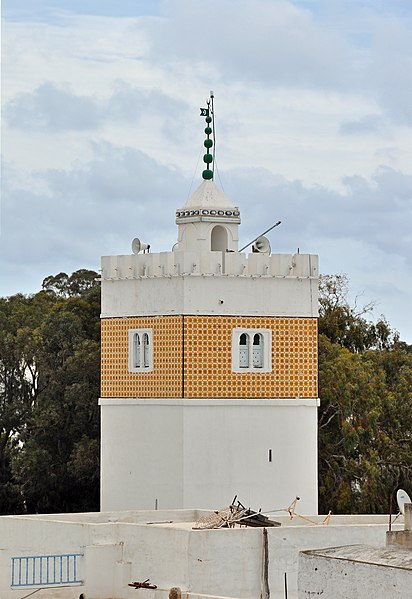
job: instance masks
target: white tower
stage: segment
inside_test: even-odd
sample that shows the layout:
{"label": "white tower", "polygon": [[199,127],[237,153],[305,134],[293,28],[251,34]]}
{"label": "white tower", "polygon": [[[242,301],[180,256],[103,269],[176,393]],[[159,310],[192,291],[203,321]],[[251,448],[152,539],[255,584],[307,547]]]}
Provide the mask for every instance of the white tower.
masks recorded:
{"label": "white tower", "polygon": [[317,513],[317,317],[318,260],[316,255],[270,254],[269,244],[263,243],[264,252],[238,253],[239,211],[213,183],[211,108],[209,103],[206,113],[205,169],[202,184],[176,214],[178,241],[171,252],[102,257],[102,443],[101,510],[172,508],[219,508],[229,504],[236,493],[242,503],[266,510],[286,507],[297,494],[301,497],[300,510]]}

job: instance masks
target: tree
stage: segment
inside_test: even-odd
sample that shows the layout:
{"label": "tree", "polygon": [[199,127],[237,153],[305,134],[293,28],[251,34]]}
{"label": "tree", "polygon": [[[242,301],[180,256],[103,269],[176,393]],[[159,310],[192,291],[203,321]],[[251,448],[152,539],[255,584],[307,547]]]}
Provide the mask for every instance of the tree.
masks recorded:
{"label": "tree", "polygon": [[319,331],[319,395],[321,399],[319,414],[319,495],[321,511],[326,512],[330,509],[336,513],[383,513],[389,510],[389,498],[400,485],[410,490],[412,458],[412,397],[412,348],[399,340],[399,336],[382,316],[375,324],[364,317],[373,309],[371,304],[358,310],[350,305],[347,299],[348,287],[347,278],[341,275],[336,277],[322,277],[321,284]]}
{"label": "tree", "polygon": [[383,316],[379,318],[376,324],[366,319],[366,315],[371,315],[375,303],[370,302],[360,307],[357,304],[359,297],[355,301],[355,305],[351,306],[348,300],[349,284],[347,276],[343,275],[321,275],[319,289],[320,293],[319,302],[319,333],[325,335],[330,341],[348,349],[353,352],[361,352],[371,348],[382,349],[391,347],[399,338],[398,333],[393,331]]}
{"label": "tree", "polygon": [[23,430],[40,390],[38,365],[36,358],[40,343],[39,336],[39,327],[44,315],[50,311],[54,301],[43,294],[28,298],[20,294],[12,297],[0,299],[0,513],[11,513],[22,510],[24,500],[17,485],[11,475],[12,458],[19,446],[19,434]]}
{"label": "tree", "polygon": [[376,453],[376,445],[379,428],[379,420],[386,391],[384,376],[382,372],[374,369],[374,364],[363,355],[351,352],[330,342],[325,336],[320,336],[319,345],[320,362],[319,377],[321,404],[319,416],[319,489],[322,511],[331,510],[342,513],[373,512],[377,509],[375,493],[378,473],[376,468],[378,457]]}
{"label": "tree", "polygon": [[84,269],[80,269],[69,276],[65,273],[62,272],[56,275],[49,276],[44,279],[42,285],[42,289],[52,293],[61,298],[66,298],[75,296],[80,297],[84,297],[92,289],[98,287],[98,275],[95,271]]}
{"label": "tree", "polygon": [[0,300],[0,513],[71,511],[99,509],[99,415],[98,406],[100,366],[100,291],[97,273],[83,269],[69,276],[62,274],[46,278],[41,292],[27,297],[20,295]]}
{"label": "tree", "polygon": [[[63,273],[45,278],[42,291],[30,296],[17,295],[0,299],[0,513],[50,512],[96,510],[99,506],[99,467],[100,429],[98,405],[100,369],[100,288],[97,273],[82,269],[70,275]],[[321,277],[319,333],[319,394],[321,401],[319,412],[319,500],[321,511],[339,513],[388,512],[389,498],[400,486],[412,495],[412,347],[401,341],[382,316],[375,324],[371,319],[371,304],[359,308],[348,302],[348,281],[344,275]]]}

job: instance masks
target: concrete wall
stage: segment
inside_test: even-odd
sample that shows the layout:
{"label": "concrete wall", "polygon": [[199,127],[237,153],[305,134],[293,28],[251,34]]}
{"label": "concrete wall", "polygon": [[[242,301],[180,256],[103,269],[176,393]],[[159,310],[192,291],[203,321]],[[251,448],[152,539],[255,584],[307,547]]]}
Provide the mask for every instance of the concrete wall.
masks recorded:
{"label": "concrete wall", "polygon": [[[290,399],[270,400],[183,400],[101,399],[103,445],[101,459],[101,510],[153,509],[157,501],[158,508],[202,508],[219,509],[229,505],[236,493],[244,505],[269,510],[288,506],[297,494],[301,497],[301,508],[307,513],[317,513],[317,400]],[[273,451],[269,462],[269,449]]]}
{"label": "concrete wall", "polygon": [[305,599],[316,596],[322,596],[322,599],[346,599],[350,598],[363,599],[404,599],[412,596],[412,553],[405,551],[378,549],[361,544],[356,546],[340,547],[324,550],[304,552],[300,554],[298,582],[298,599]]}
{"label": "concrete wall", "polygon": [[[84,553],[82,568],[83,585],[59,590],[49,589],[35,593],[37,598],[78,599],[82,591],[87,599],[127,599],[140,596],[155,599],[167,599],[169,588],[179,586],[187,599],[218,597],[248,599],[260,597],[261,587],[263,530],[259,529],[192,530],[192,521],[199,517],[198,511],[188,512],[154,511],[98,514],[82,514],[0,518],[0,599],[20,599],[36,589],[11,590],[10,585],[10,556],[47,554],[70,551]],[[348,517],[332,517],[332,524],[325,526],[308,523],[301,527],[302,519],[291,520],[279,514],[276,518],[283,523],[281,528],[268,528],[269,585],[271,599],[284,599],[284,574],[287,573],[289,599],[297,599],[297,582],[298,552],[308,548],[363,542],[382,546],[385,541],[386,518]],[[157,591],[137,590],[128,587],[128,582],[148,579],[159,587]],[[322,521],[315,517],[312,521]]]}
{"label": "concrete wall", "polygon": [[408,550],[412,551],[412,503],[405,503],[403,512],[404,516],[404,530],[400,531],[387,531],[386,542],[387,546],[398,546]]}

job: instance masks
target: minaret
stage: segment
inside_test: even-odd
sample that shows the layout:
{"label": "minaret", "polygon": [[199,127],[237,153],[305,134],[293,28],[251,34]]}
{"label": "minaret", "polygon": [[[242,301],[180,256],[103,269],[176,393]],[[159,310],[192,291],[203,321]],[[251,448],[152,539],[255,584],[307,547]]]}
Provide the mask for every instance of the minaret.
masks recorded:
{"label": "minaret", "polygon": [[318,256],[305,254],[271,254],[269,242],[263,237],[248,254],[238,252],[239,210],[213,182],[213,96],[202,113],[206,118],[203,182],[176,214],[178,238],[172,252],[139,253],[140,244],[135,241],[132,255],[102,257],[102,443],[101,510],[184,508],[220,508],[228,505],[236,493],[243,504],[266,510],[287,507],[297,494],[301,497],[300,509],[307,513],[317,513],[317,321]]}

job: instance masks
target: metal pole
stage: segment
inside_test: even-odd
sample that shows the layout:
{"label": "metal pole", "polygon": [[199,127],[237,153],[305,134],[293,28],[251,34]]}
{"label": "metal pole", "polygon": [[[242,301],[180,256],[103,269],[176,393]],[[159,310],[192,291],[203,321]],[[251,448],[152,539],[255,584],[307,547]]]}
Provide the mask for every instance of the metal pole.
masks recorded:
{"label": "metal pole", "polygon": [[259,235],[250,242],[243,247],[239,250],[239,253],[243,251],[245,249],[250,245],[254,243],[258,238],[264,235],[270,231],[274,228],[281,224],[281,221],[279,221],[277,222],[265,231]]}

